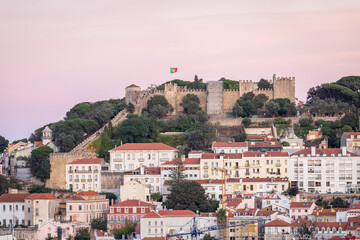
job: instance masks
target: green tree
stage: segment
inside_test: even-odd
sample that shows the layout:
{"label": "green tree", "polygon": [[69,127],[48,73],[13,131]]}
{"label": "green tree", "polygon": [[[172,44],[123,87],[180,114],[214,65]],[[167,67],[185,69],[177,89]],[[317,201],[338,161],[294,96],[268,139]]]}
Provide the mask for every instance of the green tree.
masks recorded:
{"label": "green tree", "polygon": [[196,89],[200,89],[200,82],[204,81],[203,80],[198,78],[198,77],[196,74],[194,78],[193,88]]}
{"label": "green tree", "polygon": [[151,194],[151,199],[157,202],[162,202],[162,195],[158,192],[154,193]]}
{"label": "green tree", "polygon": [[135,109],[135,107],[130,101],[127,105],[126,109],[128,113],[134,113]]}
{"label": "green tree", "polygon": [[147,107],[146,109],[148,113],[152,116],[156,118],[161,118],[165,117],[168,113],[169,111],[173,111],[173,107],[169,104],[167,100],[164,96],[156,95],[150,98],[147,103]]}
{"label": "green tree", "polygon": [[194,114],[200,110],[200,105],[199,107],[200,101],[197,95],[193,94],[187,94],[187,95],[183,97],[181,102],[180,104],[184,109],[184,113],[189,114]]}
{"label": "green tree", "polygon": [[32,175],[38,178],[43,182],[45,182],[50,176],[50,167],[49,156],[53,151],[54,150],[47,146],[42,146],[32,151],[30,159],[29,158],[30,167]]}
{"label": "green tree", "polygon": [[330,205],[334,208],[347,208],[351,205],[343,199],[338,197],[338,198],[333,199],[330,204],[332,204]]}
{"label": "green tree", "polygon": [[106,232],[107,230],[107,220],[101,217],[97,217],[99,218],[95,218],[91,219],[91,221],[90,225],[92,230],[101,230]]}
{"label": "green tree", "polygon": [[269,99],[269,97],[264,94],[260,94],[256,95],[253,99],[254,103],[255,101],[256,108],[262,108],[264,105]]}
{"label": "green tree", "polygon": [[242,123],[246,128],[250,126],[251,122],[251,119],[249,118],[243,118],[242,121]]}
{"label": "green tree", "polygon": [[287,191],[290,196],[296,196],[298,193],[299,192],[298,187],[292,187],[287,190],[289,191]]}
{"label": "green tree", "polygon": [[245,132],[241,132],[243,133],[240,133],[240,135],[234,136],[233,137],[236,143],[237,142],[245,142],[247,138],[247,134]]}
{"label": "green tree", "polygon": [[177,158],[173,161],[175,161],[174,165],[175,165],[171,172],[171,179],[172,185],[174,185],[179,184],[179,183],[184,181],[185,178],[183,161],[179,158]]}
{"label": "green tree", "polygon": [[285,141],[283,141],[282,144],[282,146],[290,146],[290,143]]}
{"label": "green tree", "polygon": [[216,237],[211,235],[210,233],[206,233],[202,239],[200,240],[217,240],[217,238]]}
{"label": "green tree", "polygon": [[348,125],[344,125],[344,127],[342,129],[343,132],[353,132],[353,129]]}
{"label": "green tree", "polygon": [[332,207],[329,205],[329,201],[325,200],[324,201],[321,197],[321,199],[319,199],[314,203],[318,206],[320,206],[324,208],[325,209],[329,209]]}
{"label": "green tree", "polygon": [[194,125],[196,130],[190,131],[187,135],[187,143],[188,147],[192,150],[201,150],[210,147],[212,142],[216,139],[216,134],[215,127],[211,124],[209,122],[199,125]]}
{"label": "green tree", "polygon": [[300,128],[301,127],[311,127],[313,124],[313,119],[311,118],[301,118],[299,121]]}
{"label": "green tree", "polygon": [[[222,208],[220,209],[216,212],[217,222],[218,225],[223,225],[227,224],[227,217],[225,209]],[[224,236],[224,229],[222,228],[220,228],[220,235],[223,236]]]}
{"label": "green tree", "polygon": [[241,116],[245,116],[246,115],[242,107],[237,103],[235,103],[232,109],[233,115],[237,116],[237,117]]}
{"label": "green tree", "polygon": [[2,136],[0,134],[0,153],[2,153],[5,149],[6,148],[7,148],[9,141]]}
{"label": "green tree", "polygon": [[114,193],[110,192],[102,192],[98,193],[101,195],[105,195],[107,197],[105,198],[109,200],[109,205],[110,207],[112,200],[114,203],[117,199],[117,197]]}
{"label": "green tree", "polygon": [[358,127],[358,120],[357,116],[353,113],[351,112],[347,112],[344,117],[341,118],[341,122],[344,126],[347,125],[351,127],[353,129],[357,129]]}
{"label": "green tree", "polygon": [[206,197],[204,188],[197,182],[193,181],[182,181],[177,184],[171,184],[171,192],[168,196],[166,200],[165,204],[168,209],[180,210],[184,210],[186,209],[190,210],[194,212],[198,211],[203,212],[210,212],[215,211],[209,201]]}
{"label": "green tree", "polygon": [[118,239],[123,237],[121,236],[125,236],[125,239],[130,239],[130,236],[134,231],[135,233],[137,222],[132,222],[128,220],[125,220],[125,225],[120,229],[114,229],[113,232],[115,238]]}
{"label": "green tree", "polygon": [[258,88],[261,89],[266,89],[271,87],[271,86],[270,82],[264,79],[260,79],[260,80],[257,85],[258,85]]}
{"label": "green tree", "polygon": [[305,226],[307,225],[305,224],[304,224],[299,227],[298,226],[297,234],[297,238],[300,240],[305,240],[312,239],[313,235],[313,231],[312,227]]}
{"label": "green tree", "polygon": [[89,228],[85,227],[82,227],[78,229],[77,232],[76,237],[75,235],[75,240],[90,240],[90,233]]}
{"label": "green tree", "polygon": [[154,121],[144,114],[140,116],[131,114],[129,114],[125,120],[121,124],[118,128],[117,132],[117,136],[118,136],[122,139],[124,143],[137,143],[148,142],[152,139],[156,139],[158,133],[158,129]]}

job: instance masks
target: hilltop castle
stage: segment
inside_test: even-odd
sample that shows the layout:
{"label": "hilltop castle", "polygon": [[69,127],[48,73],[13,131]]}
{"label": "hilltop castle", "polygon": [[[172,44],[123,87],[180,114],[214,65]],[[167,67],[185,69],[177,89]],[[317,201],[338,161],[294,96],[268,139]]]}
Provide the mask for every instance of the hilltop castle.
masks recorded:
{"label": "hilltop castle", "polygon": [[[165,84],[165,90],[153,90],[151,95],[163,95],[174,108],[173,114],[182,111],[182,107],[180,105],[182,98],[189,93],[197,95],[200,100],[200,107],[204,110],[206,110],[208,114],[216,114],[231,111],[233,106],[237,100],[245,93],[252,92],[256,95],[260,94],[264,94],[270,98],[268,99],[287,98],[294,102],[295,100],[295,77],[288,78],[278,77],[274,75],[272,80],[267,80],[270,84],[271,88],[261,89],[258,88],[258,82],[254,82],[250,80],[239,80],[239,89],[235,89],[231,90],[227,89],[223,89],[223,83],[220,81],[211,81],[207,82],[206,90],[188,89],[185,87],[181,87],[176,84]],[[150,92],[146,91],[142,91],[139,86],[133,84],[127,87],[126,86],[125,97],[127,102],[137,103]]]}

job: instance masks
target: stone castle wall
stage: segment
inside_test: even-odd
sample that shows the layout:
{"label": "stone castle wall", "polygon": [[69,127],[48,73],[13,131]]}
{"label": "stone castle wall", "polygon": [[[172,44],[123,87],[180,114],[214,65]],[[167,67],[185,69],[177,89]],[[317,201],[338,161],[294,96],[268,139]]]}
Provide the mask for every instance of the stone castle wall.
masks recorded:
{"label": "stone castle wall", "polygon": [[236,100],[240,98],[240,91],[238,90],[232,90],[224,89],[223,93],[223,97],[222,102],[223,110],[226,112],[232,111],[232,109],[236,101]]}
{"label": "stone castle wall", "polygon": [[288,98],[293,102],[295,99],[295,77],[291,77],[293,78],[276,78],[276,80],[274,80],[274,98]]}

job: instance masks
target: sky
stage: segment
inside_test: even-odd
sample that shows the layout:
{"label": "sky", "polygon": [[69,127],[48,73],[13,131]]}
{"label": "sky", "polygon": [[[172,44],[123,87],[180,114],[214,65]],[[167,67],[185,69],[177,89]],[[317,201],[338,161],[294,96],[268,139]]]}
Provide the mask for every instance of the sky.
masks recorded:
{"label": "sky", "polygon": [[[308,88],[323,83],[332,82],[349,75],[360,75],[360,1],[356,0],[314,0],[292,1],[285,0],[229,1],[207,1],[131,0],[96,0],[58,1],[40,0],[34,1],[20,0],[14,1],[0,0],[0,134],[11,141],[29,137],[34,130],[45,125],[62,119],[70,108],[78,103],[124,97],[125,87],[133,83],[145,88],[151,84],[159,84],[174,78],[193,81],[195,73],[205,81],[217,80],[223,77],[235,80],[250,80],[257,81],[261,78],[270,79],[274,73],[279,77],[296,77],[296,97],[305,101]],[[178,67],[178,73],[169,75],[169,67]]]}

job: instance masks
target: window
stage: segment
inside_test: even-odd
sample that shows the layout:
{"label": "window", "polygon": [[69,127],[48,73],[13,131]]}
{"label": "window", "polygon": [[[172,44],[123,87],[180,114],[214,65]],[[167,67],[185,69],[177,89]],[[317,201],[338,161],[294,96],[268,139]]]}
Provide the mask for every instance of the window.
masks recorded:
{"label": "window", "polygon": [[145,208],[143,206],[141,209],[141,213],[145,213]]}
{"label": "window", "polygon": [[137,212],[137,208],[135,207],[133,207],[133,213],[136,213]]}
{"label": "window", "polygon": [[82,206],[80,204],[78,207],[79,210],[82,210]]}
{"label": "window", "polygon": [[69,205],[69,210],[72,210],[72,205]]}
{"label": "window", "polygon": [[128,213],[128,207],[125,207],[125,213]]}

